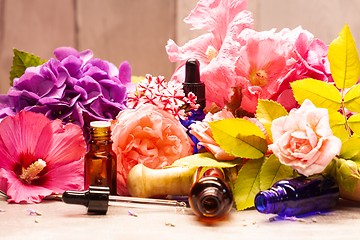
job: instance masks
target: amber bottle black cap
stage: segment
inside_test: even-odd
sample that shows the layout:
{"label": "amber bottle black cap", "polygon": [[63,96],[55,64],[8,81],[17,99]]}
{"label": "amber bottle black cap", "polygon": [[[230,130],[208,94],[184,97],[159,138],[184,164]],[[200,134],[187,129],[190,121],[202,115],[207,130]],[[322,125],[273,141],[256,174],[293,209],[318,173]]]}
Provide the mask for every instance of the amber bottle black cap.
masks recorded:
{"label": "amber bottle black cap", "polygon": [[200,64],[198,60],[196,59],[191,58],[187,60],[185,67],[185,81],[183,84],[183,89],[186,96],[187,96],[189,92],[193,92],[197,97],[197,104],[200,104],[200,108],[205,108],[206,103],[205,94],[205,85],[200,79]]}

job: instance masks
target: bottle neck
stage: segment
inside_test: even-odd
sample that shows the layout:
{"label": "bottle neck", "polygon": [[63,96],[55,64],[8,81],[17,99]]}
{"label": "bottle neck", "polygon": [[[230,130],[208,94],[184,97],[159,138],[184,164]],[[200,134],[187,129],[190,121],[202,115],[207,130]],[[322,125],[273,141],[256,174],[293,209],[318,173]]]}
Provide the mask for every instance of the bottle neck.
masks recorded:
{"label": "bottle neck", "polygon": [[203,190],[199,195],[198,202],[199,209],[202,215],[208,217],[212,217],[216,216],[221,212],[224,207],[224,201],[222,193],[220,192],[218,188],[212,187],[208,187]]}
{"label": "bottle neck", "polygon": [[111,138],[111,132],[110,127],[93,127],[91,128],[90,129],[90,144],[98,142],[108,143],[112,143]]}
{"label": "bottle neck", "polygon": [[281,212],[283,208],[284,207],[282,202],[286,196],[286,192],[284,188],[280,186],[276,187],[269,189],[258,193],[255,199],[255,207],[259,212],[267,214],[272,213],[276,214],[277,213]]}

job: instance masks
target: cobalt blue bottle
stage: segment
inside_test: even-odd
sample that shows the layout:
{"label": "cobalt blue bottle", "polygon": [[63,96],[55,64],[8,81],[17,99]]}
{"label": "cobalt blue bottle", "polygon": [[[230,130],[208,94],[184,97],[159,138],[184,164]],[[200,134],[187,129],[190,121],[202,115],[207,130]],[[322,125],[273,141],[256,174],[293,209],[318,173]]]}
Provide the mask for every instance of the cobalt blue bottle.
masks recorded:
{"label": "cobalt blue bottle", "polygon": [[329,176],[315,175],[307,178],[303,176],[297,178],[286,180],[281,180],[276,183],[269,189],[258,193],[255,198],[255,207],[259,212],[267,214],[277,214],[280,216],[295,216],[310,213],[314,213],[329,209],[335,206],[339,198],[339,188],[335,179]]}

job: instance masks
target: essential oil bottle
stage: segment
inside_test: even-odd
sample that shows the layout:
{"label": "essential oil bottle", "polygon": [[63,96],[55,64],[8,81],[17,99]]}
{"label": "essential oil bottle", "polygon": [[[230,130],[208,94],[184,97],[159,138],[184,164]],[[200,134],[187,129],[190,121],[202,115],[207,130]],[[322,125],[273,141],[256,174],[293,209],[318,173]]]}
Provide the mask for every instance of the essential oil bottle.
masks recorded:
{"label": "essential oil bottle", "polygon": [[110,187],[110,194],[116,195],[116,154],[112,150],[112,142],[111,137],[110,122],[104,121],[94,121],[90,123],[90,134],[89,149],[85,156],[85,189],[89,189],[89,186],[93,186]]}
{"label": "essential oil bottle", "polygon": [[286,180],[281,180],[276,183],[269,189],[258,193],[255,198],[255,207],[259,212],[267,214],[277,214],[280,216],[295,216],[304,214],[313,213],[329,209],[335,206],[339,198],[339,188],[335,179],[330,176],[315,175],[307,178],[303,176],[297,178]]}
{"label": "essential oil bottle", "polygon": [[[219,218],[223,216],[228,213],[231,209],[233,204],[233,196],[230,188],[228,184],[224,181],[224,177],[221,171],[215,168],[212,168],[205,171],[203,175],[194,183],[190,190],[189,197],[189,203],[194,212],[199,216],[211,218]],[[196,180],[201,169],[199,168],[197,174],[194,175]]]}
{"label": "essential oil bottle", "polygon": [[183,84],[183,89],[186,97],[191,92],[195,94],[197,98],[196,104],[199,104],[199,108],[195,111],[191,110],[187,120],[179,119],[183,126],[187,128],[187,133],[191,139],[194,143],[194,154],[198,153],[202,146],[198,146],[199,140],[189,132],[190,126],[192,124],[196,121],[201,121],[205,118],[205,114],[204,110],[206,106],[205,91],[205,85],[200,79],[200,64],[198,60],[193,58],[187,60],[185,67],[185,80]]}
{"label": "essential oil bottle", "polygon": [[204,109],[206,105],[205,90],[205,85],[200,79],[200,64],[198,60],[196,59],[191,58],[187,60],[185,67],[185,81],[183,84],[183,89],[186,96],[188,96],[189,92],[191,92],[195,94],[197,98],[197,99],[196,103],[200,105],[197,111],[192,111],[192,115],[190,117],[189,115],[189,120],[202,121],[205,117]]}

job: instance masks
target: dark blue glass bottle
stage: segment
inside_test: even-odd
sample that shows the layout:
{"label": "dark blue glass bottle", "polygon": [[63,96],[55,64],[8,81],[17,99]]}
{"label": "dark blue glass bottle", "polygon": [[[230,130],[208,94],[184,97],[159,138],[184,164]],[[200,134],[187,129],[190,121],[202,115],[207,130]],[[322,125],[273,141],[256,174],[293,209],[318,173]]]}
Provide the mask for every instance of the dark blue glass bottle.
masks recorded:
{"label": "dark blue glass bottle", "polygon": [[329,176],[315,175],[307,178],[303,176],[297,178],[286,180],[281,180],[276,183],[269,189],[258,193],[255,198],[255,207],[259,212],[267,214],[272,213],[281,216],[294,216],[317,212],[329,209],[335,206],[339,198],[339,188],[335,179]]}

